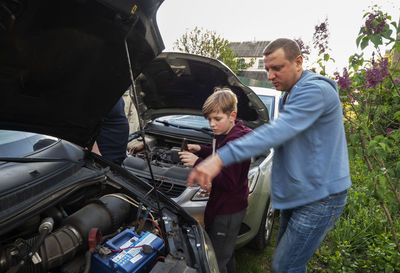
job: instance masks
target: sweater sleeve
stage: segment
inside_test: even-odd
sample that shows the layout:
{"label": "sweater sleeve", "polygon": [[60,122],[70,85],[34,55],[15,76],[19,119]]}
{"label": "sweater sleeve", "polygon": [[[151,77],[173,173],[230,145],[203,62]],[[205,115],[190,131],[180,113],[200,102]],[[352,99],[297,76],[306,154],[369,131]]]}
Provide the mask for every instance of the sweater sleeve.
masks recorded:
{"label": "sweater sleeve", "polygon": [[201,151],[196,152],[196,156],[197,155],[202,158],[204,159],[205,158],[212,154],[212,148],[208,145],[199,145],[201,149],[199,150]]}
{"label": "sweater sleeve", "polygon": [[283,112],[281,112],[278,118],[270,123],[262,125],[251,132],[240,138],[228,143],[216,151],[225,166],[244,160],[263,153],[273,147],[278,146],[310,127],[322,114],[324,110],[324,102],[320,85],[310,83],[297,88],[297,90],[292,90],[290,102],[286,104]]}

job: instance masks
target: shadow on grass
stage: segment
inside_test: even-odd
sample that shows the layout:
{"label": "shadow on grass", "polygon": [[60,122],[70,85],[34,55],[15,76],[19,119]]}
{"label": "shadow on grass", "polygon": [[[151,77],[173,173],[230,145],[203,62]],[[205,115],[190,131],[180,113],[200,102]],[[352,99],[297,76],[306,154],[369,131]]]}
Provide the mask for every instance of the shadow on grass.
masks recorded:
{"label": "shadow on grass", "polygon": [[236,250],[235,249],[236,269],[237,273],[268,273],[272,272],[271,267],[273,253],[276,245],[276,241],[279,225],[279,217],[277,217],[274,224],[273,231],[269,245],[262,251],[258,251],[251,248],[251,244]]}

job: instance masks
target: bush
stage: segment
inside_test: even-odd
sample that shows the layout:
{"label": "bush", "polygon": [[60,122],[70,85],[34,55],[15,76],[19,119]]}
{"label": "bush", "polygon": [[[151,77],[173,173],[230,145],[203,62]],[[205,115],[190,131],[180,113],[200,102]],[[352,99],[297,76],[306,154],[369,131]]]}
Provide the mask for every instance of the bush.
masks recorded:
{"label": "bush", "polygon": [[[323,243],[310,262],[309,267],[309,272],[400,272],[400,255],[393,240],[393,237],[389,229],[386,217],[370,189],[373,183],[369,178],[369,173],[365,163],[359,156],[354,156],[351,160],[351,171],[353,184],[349,191],[347,205],[342,215],[336,224],[334,229],[329,232]],[[400,230],[400,224],[398,220],[394,223],[396,230]]]}

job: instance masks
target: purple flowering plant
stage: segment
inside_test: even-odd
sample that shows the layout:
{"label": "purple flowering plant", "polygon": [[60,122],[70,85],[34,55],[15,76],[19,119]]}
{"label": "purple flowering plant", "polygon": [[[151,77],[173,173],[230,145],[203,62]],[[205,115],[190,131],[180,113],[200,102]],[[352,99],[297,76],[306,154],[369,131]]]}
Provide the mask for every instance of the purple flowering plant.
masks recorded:
{"label": "purple flowering plant", "polygon": [[351,84],[351,82],[347,68],[343,68],[343,74],[341,77],[339,72],[336,72],[334,73],[335,79],[337,82],[340,88],[340,89],[344,90],[348,90],[350,88]]}
{"label": "purple flowering plant", "polygon": [[327,18],[320,24],[315,26],[315,30],[313,36],[313,42],[314,48],[318,49],[319,50],[319,54],[323,54],[328,49],[329,49],[328,45],[329,41],[328,39],[329,37],[328,22]]}
{"label": "purple flowering plant", "polygon": [[366,69],[366,79],[367,83],[366,84],[366,88],[374,88],[379,84],[383,82],[383,81],[386,77],[390,77],[389,68],[389,62],[387,57],[382,58],[379,62],[374,61],[374,58],[372,61],[372,68]]}
{"label": "purple flowering plant", "polygon": [[[389,25],[387,21],[391,20],[391,16],[382,12],[376,5],[372,7],[372,11],[368,12],[364,15],[365,23],[360,29],[359,36],[356,41],[357,46],[359,46],[363,49],[368,46],[369,42],[372,42],[376,48],[381,45],[382,45],[384,40],[391,42],[395,41],[396,39],[391,37],[393,32]],[[396,27],[395,22],[391,22],[394,23],[394,27]]]}
{"label": "purple flowering plant", "polygon": [[310,46],[305,44],[304,41],[300,38],[295,38],[294,40],[298,45],[300,49],[301,54],[305,60],[308,60],[309,56],[311,52]]}
{"label": "purple flowering plant", "polygon": [[330,35],[328,27],[329,26],[328,21],[327,17],[321,24],[315,26],[315,29],[313,35],[313,46],[318,52],[319,60],[318,58],[317,63],[321,69],[320,74],[325,75],[326,75],[325,63],[329,61],[331,61],[335,62],[336,61],[332,58],[331,58],[328,52],[330,50],[329,45],[329,37]]}
{"label": "purple flowering plant", "polygon": [[[400,41],[396,36],[400,31],[396,22],[390,22],[391,17],[374,6],[371,11],[364,15],[365,23],[361,28],[356,41],[357,45],[363,50],[370,45],[376,49],[370,60],[365,60],[363,54],[355,54],[349,58],[349,66],[343,69],[342,73],[335,72],[333,78],[337,83],[342,104],[345,126],[348,142],[349,152],[351,156],[362,158],[366,165],[370,174],[366,180],[370,181],[373,195],[385,213],[387,218],[388,228],[391,232],[395,248],[400,254],[399,232],[400,212],[400,163],[399,159],[400,151],[400,68],[399,60],[400,50]],[[379,46],[385,46],[390,53],[384,56],[380,54]]]}

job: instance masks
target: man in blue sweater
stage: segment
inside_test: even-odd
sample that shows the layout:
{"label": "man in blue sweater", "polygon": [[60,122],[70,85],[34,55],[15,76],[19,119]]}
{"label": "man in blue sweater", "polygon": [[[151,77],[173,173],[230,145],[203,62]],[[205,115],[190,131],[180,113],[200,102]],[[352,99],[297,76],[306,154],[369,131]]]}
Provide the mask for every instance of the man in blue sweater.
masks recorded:
{"label": "man in blue sweater", "polygon": [[273,147],[275,151],[272,173],[271,196],[274,208],[281,210],[281,219],[278,237],[278,244],[274,254],[272,267],[274,272],[300,273],[307,272],[306,264],[341,214],[346,203],[347,191],[351,184],[346,141],[341,106],[336,85],[333,80],[303,69],[303,60],[297,43],[291,39],[280,38],[270,43],[264,50],[264,63],[269,77],[276,89],[285,92],[280,101],[280,114],[277,119],[232,142],[217,150],[217,155],[205,160],[194,168],[188,178],[188,183],[197,182],[201,187],[209,190],[212,180],[223,167],[255,156]]}

